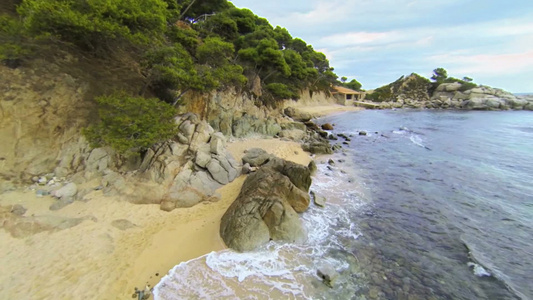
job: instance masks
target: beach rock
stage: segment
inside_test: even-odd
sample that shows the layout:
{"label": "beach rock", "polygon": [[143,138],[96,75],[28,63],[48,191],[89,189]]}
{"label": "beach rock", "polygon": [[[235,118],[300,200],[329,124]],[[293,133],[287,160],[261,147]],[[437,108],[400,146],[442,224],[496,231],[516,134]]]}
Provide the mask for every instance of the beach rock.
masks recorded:
{"label": "beach rock", "polygon": [[299,141],[303,139],[305,137],[306,133],[304,130],[292,129],[290,130],[283,130],[281,131],[279,136],[283,138],[286,138],[295,141]]}
{"label": "beach rock", "polygon": [[244,164],[248,164],[252,167],[258,167],[262,165],[268,161],[273,156],[264,150],[260,148],[251,148],[253,149],[246,150],[245,154],[242,159],[242,160]]}
{"label": "beach rock", "polygon": [[326,123],[324,124],[320,127],[324,130],[332,130],[334,129],[332,125],[330,123]]}
{"label": "beach rock", "polygon": [[336,271],[334,267],[329,264],[325,264],[323,265],[317,269],[317,276],[321,279],[324,284],[331,288],[333,288],[334,285],[336,280],[339,276],[338,272]]}
{"label": "beach rock", "polygon": [[331,147],[327,141],[312,141],[306,143],[302,145],[303,150],[309,152],[313,154],[332,154],[333,152],[331,148]]}
{"label": "beach rock", "polygon": [[[366,136],[367,134],[367,132],[365,131],[360,131],[359,134],[361,136]],[[345,139],[348,141],[349,141],[349,139]]]}
{"label": "beach rock", "polygon": [[14,204],[11,209],[11,213],[15,214],[16,215],[20,216],[24,215],[27,210],[27,209],[23,207],[23,206],[19,204]]}
{"label": "beach rock", "polygon": [[315,161],[313,160],[311,160],[308,165],[308,169],[309,169],[311,175],[314,175],[317,171],[317,166]]}
{"label": "beach rock", "polygon": [[206,151],[198,150],[196,154],[195,161],[196,164],[202,168],[206,168],[208,163],[209,163],[212,158],[210,154],[205,152]]}
{"label": "beach rock", "polygon": [[55,211],[61,209],[70,204],[74,202],[74,198],[70,197],[62,197],[52,204],[49,208],[51,211]]}
{"label": "beach rock", "polygon": [[72,183],[69,183],[57,190],[52,192],[52,195],[57,198],[71,198],[75,196],[77,192],[78,191],[77,186],[75,183],[71,182]]}
{"label": "beach rock", "polygon": [[[297,214],[306,210],[309,205],[309,196],[305,187],[311,184],[310,173],[307,167],[273,157],[269,162],[247,178],[238,197],[227,210],[221,221],[220,234],[227,246],[238,251],[247,251],[252,250],[272,239],[293,242],[303,242],[306,238],[306,231]],[[299,169],[301,173],[297,174]]]}
{"label": "beach rock", "polygon": [[116,228],[123,231],[129,229],[136,227],[137,225],[134,224],[130,221],[126,219],[118,219],[111,222],[111,225]]}
{"label": "beach rock", "polygon": [[313,197],[314,204],[320,207],[325,207],[326,203],[326,198],[322,196],[316,195],[315,195],[314,199]]}
{"label": "beach rock", "polygon": [[284,111],[285,115],[291,118],[296,121],[302,122],[306,122],[311,120],[312,116],[308,113],[303,112],[296,109],[292,107],[288,107],[284,109]]}
{"label": "beach rock", "polygon": [[216,155],[220,155],[224,153],[225,152],[226,144],[226,139],[222,133],[218,132],[211,135],[210,146],[210,152]]}

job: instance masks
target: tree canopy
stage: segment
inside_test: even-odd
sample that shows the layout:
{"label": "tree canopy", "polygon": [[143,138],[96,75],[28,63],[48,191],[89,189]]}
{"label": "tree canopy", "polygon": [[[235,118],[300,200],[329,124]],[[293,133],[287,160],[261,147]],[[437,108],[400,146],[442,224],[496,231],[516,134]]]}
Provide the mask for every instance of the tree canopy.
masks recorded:
{"label": "tree canopy", "polygon": [[[324,54],[316,51],[299,38],[293,38],[285,28],[271,26],[266,19],[258,17],[251,10],[236,8],[232,3],[225,0],[102,0],[81,1],[60,0],[22,0],[17,9],[20,18],[10,16],[10,28],[20,27],[30,37],[47,37],[69,43],[85,51],[94,52],[102,57],[118,48],[127,49],[142,61],[143,71],[147,82],[146,86],[163,100],[173,104],[186,90],[208,91],[227,88],[234,85],[238,88],[252,88],[251,84],[259,78],[263,89],[263,99],[278,101],[284,97],[297,98],[302,90],[329,92],[331,85],[335,83],[337,78]],[[23,56],[25,52],[14,42],[5,47],[3,57]]]}

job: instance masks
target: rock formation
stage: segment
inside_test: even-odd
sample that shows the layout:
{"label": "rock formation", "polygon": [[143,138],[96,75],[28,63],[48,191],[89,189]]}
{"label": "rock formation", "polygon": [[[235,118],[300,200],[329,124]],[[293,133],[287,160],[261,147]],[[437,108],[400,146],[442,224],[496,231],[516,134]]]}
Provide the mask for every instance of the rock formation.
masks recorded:
{"label": "rock formation", "polygon": [[369,102],[361,105],[371,109],[410,108],[456,109],[469,110],[533,110],[533,96],[517,96],[503,90],[486,86],[477,86],[467,83],[454,82],[450,83],[442,83],[435,88],[434,84],[427,79],[416,74],[412,74],[406,77],[402,77],[393,83],[379,88],[374,91],[375,95],[367,96],[377,102]]}
{"label": "rock formation", "polygon": [[[238,197],[225,213],[221,221],[220,234],[227,246],[238,251],[245,251],[252,250],[271,240],[279,240],[291,242],[302,242],[306,240],[306,231],[299,218],[298,213],[304,212],[308,208],[310,200],[308,193],[311,181],[309,168],[271,156],[259,169],[247,178]],[[254,150],[254,156],[257,156],[255,152],[261,152]]]}

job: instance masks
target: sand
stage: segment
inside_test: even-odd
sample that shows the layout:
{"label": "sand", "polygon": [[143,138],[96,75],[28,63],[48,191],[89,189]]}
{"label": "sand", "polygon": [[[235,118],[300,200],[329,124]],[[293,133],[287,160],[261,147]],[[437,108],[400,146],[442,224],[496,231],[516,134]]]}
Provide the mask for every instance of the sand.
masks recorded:
{"label": "sand", "polygon": [[[131,299],[135,287],[144,288],[145,284],[155,285],[174,265],[226,247],[218,235],[220,218],[237,196],[246,176],[241,176],[218,191],[222,196],[219,202],[207,203],[184,209],[176,209],[171,212],[161,211],[158,205],[135,205],[116,197],[106,197],[99,191],[91,192],[89,202],[76,202],[57,211],[47,209],[54,200],[48,196],[39,198],[31,190],[18,190],[0,195],[0,206],[20,204],[28,209],[24,216],[36,216],[50,220],[62,220],[66,218],[84,218],[81,223],[68,229],[41,232],[24,238],[13,238],[5,229],[0,229],[0,295],[4,299]],[[298,143],[271,139],[248,139],[228,144],[229,150],[239,161],[246,149],[260,147],[277,156],[306,165],[310,160],[309,155],[303,151]],[[130,228],[122,230],[113,225],[116,220],[134,225]]]}
{"label": "sand", "polygon": [[324,116],[329,115],[351,111],[359,111],[364,110],[364,108],[352,106],[346,106],[334,104],[335,105],[327,105],[305,106],[299,106],[295,108],[299,110],[308,113],[315,117],[315,118]]}

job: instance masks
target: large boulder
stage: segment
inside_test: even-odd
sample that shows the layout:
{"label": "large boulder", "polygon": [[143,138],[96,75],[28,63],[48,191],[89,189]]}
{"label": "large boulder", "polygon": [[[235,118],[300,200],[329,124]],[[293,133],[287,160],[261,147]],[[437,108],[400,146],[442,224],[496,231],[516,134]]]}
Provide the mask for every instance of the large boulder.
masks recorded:
{"label": "large boulder", "polygon": [[308,208],[310,199],[308,193],[309,186],[311,182],[310,173],[307,167],[277,158],[271,158],[269,162],[247,178],[238,197],[225,213],[221,221],[220,234],[227,246],[238,251],[245,251],[252,250],[271,240],[279,240],[291,242],[302,242],[306,240],[306,231],[297,214],[304,211]]}
{"label": "large boulder", "polygon": [[292,118],[293,120],[301,122],[306,122],[311,120],[312,117],[313,116],[308,113],[300,111],[292,107],[288,107],[284,109],[284,114],[287,116]]}

